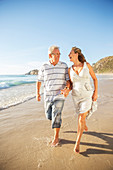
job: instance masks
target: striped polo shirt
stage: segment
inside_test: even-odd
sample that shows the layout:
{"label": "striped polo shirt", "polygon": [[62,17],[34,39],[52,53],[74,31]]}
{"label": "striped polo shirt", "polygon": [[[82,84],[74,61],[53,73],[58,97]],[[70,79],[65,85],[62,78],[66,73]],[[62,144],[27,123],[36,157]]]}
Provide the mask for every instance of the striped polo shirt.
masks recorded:
{"label": "striped polo shirt", "polygon": [[55,66],[53,65],[49,62],[45,63],[41,68],[39,71],[38,76],[38,80],[39,82],[43,82],[44,84],[44,100],[47,101],[51,101],[49,102],[56,100],[64,100],[64,96],[60,94],[60,90],[62,90],[66,85],[66,81],[69,80],[68,69],[67,64],[63,62],[59,61]]}

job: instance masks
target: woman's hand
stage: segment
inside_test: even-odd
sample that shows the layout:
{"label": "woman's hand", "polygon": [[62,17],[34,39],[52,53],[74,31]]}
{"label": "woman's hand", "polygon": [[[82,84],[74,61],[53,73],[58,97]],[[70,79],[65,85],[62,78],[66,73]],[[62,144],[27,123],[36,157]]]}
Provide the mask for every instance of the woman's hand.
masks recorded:
{"label": "woman's hand", "polygon": [[96,101],[98,97],[97,92],[94,91],[92,98],[93,101]]}
{"label": "woman's hand", "polygon": [[40,94],[36,94],[38,95],[36,97],[37,101],[41,101],[41,97]]}

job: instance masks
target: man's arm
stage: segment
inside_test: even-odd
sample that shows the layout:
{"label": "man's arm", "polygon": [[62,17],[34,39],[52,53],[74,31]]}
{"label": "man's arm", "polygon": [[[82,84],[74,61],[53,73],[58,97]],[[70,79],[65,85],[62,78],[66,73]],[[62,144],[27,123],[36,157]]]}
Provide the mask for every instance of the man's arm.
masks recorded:
{"label": "man's arm", "polygon": [[36,97],[37,101],[41,101],[40,90],[41,86],[41,82],[38,81],[36,87]]}
{"label": "man's arm", "polygon": [[[72,89],[72,84],[71,80],[67,80],[66,85],[66,86],[62,91],[61,89],[61,94],[65,95],[63,96],[66,97],[67,97],[69,93]],[[70,77],[70,69],[69,67],[68,71],[69,79]]]}

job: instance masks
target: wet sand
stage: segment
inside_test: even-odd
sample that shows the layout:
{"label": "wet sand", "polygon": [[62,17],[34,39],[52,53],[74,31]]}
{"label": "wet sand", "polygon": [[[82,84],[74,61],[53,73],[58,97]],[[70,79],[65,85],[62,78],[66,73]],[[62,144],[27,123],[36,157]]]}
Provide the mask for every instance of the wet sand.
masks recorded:
{"label": "wet sand", "polygon": [[99,88],[98,109],[87,121],[88,128],[89,130],[83,134],[80,147],[80,154],[74,153],[73,150],[76,139],[77,129],[77,116],[74,112],[74,108],[72,99],[70,94],[67,98],[64,107],[62,117],[62,125],[60,133],[60,144],[58,147],[52,148],[49,143],[52,139],[53,135],[53,131],[51,128],[51,122],[46,120],[44,112],[43,101],[37,103],[36,99],[29,100],[29,101],[19,105],[0,111],[0,170],[33,170],[37,169],[46,170],[94,170],[113,170],[113,81],[112,79],[106,82],[102,81],[99,82]]}

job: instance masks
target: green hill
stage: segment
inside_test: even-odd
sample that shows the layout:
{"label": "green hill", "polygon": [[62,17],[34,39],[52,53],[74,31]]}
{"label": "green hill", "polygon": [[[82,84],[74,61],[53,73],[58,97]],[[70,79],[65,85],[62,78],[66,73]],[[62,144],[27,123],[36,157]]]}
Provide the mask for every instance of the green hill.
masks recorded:
{"label": "green hill", "polygon": [[113,56],[108,56],[110,57],[106,57],[101,59],[92,66],[95,73],[113,73]]}

